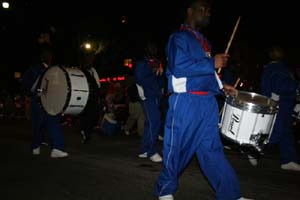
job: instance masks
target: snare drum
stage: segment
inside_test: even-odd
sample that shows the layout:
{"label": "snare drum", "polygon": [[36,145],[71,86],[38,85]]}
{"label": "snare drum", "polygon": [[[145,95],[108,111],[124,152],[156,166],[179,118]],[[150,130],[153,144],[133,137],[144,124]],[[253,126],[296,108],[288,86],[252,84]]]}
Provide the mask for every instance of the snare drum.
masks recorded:
{"label": "snare drum", "polygon": [[54,66],[48,68],[43,74],[39,81],[40,102],[42,107],[49,115],[54,116],[60,114],[65,114],[76,115],[81,113],[85,107],[87,103],[89,96],[89,87],[87,79],[85,75],[79,68],[63,67],[58,66]]}
{"label": "snare drum", "polygon": [[227,138],[240,145],[251,146],[261,152],[263,145],[267,144],[272,132],[278,110],[278,104],[273,100],[259,94],[242,91],[239,91],[238,96],[228,96],[225,103],[224,107],[224,111],[222,115],[221,122],[221,132],[224,137]]}

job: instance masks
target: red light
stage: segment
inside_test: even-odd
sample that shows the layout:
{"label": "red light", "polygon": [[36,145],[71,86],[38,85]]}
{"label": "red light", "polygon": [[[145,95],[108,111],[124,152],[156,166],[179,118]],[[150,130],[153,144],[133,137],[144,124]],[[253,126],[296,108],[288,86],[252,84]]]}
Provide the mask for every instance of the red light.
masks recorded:
{"label": "red light", "polygon": [[120,81],[124,81],[125,79],[125,77],[124,76],[116,78]]}
{"label": "red light", "polygon": [[133,67],[132,63],[129,63],[128,66],[130,69]]}
{"label": "red light", "polygon": [[99,82],[110,82],[111,80],[114,81],[124,81],[125,79],[125,77],[124,76],[121,76],[117,77],[113,77],[101,78],[100,77]]}

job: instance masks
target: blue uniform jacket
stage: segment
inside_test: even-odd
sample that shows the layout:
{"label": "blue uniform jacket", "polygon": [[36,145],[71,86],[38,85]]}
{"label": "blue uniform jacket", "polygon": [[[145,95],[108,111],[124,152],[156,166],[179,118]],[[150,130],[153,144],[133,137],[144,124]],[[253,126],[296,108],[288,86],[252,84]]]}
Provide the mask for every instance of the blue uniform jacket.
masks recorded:
{"label": "blue uniform jacket", "polygon": [[20,81],[21,85],[26,91],[27,92],[31,95],[37,94],[36,93],[36,91],[31,91],[32,88],[36,82],[43,73],[46,68],[44,67],[42,63],[40,64],[38,64],[31,67],[26,71]]}
{"label": "blue uniform jacket", "polygon": [[296,94],[296,87],[297,89],[296,81],[292,78],[292,74],[287,65],[283,62],[272,62],[265,67],[262,74],[261,81],[261,91],[262,95],[264,95],[268,97],[271,97],[273,92],[274,93],[280,96],[279,98],[279,102],[282,103],[289,103],[293,104],[295,102]]}
{"label": "blue uniform jacket", "polygon": [[[215,95],[220,93],[220,89],[217,80],[215,76],[215,72],[214,59],[207,56],[207,55],[202,45],[190,31],[184,30],[186,31],[179,31],[172,34],[169,39],[166,50],[166,53],[168,61],[168,68],[167,72],[168,82],[168,88],[170,92],[178,93],[182,93],[196,91],[200,91],[209,92],[210,95]],[[200,32],[196,32],[199,38],[203,40],[204,36]]]}
{"label": "blue uniform jacket", "polygon": [[[153,97],[155,98],[159,97],[159,99],[162,95],[162,89],[164,85],[164,81],[162,76],[157,76],[153,71],[151,67],[148,63],[148,61],[146,57],[145,59],[136,63],[136,67],[135,72],[136,83],[140,86],[143,91],[143,95],[146,99],[149,98]],[[139,93],[140,97],[142,95],[140,90],[139,89]]]}

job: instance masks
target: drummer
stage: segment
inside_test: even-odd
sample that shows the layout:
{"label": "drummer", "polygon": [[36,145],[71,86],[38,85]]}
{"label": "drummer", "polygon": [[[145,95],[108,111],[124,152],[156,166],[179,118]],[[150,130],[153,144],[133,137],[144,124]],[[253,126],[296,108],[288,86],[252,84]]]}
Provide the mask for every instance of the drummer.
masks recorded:
{"label": "drummer", "polygon": [[88,80],[89,84],[90,91],[89,98],[85,107],[85,108],[79,116],[80,120],[80,128],[81,142],[84,143],[88,143],[91,138],[92,133],[94,128],[98,123],[101,112],[100,106],[99,91],[100,87],[99,78],[98,74],[96,70],[93,66],[95,58],[95,52],[82,49],[81,50],[81,69],[86,76],[87,80]]}
{"label": "drummer", "polygon": [[[226,158],[220,138],[218,128],[218,106],[215,99],[215,95],[223,88],[218,76],[216,76],[215,69],[225,67],[228,59],[228,54],[217,54],[213,57],[210,56],[211,50],[208,42],[202,33],[202,30],[208,23],[210,15],[210,6],[208,1],[204,0],[195,0],[185,2],[185,21],[181,28],[170,36],[166,50],[168,61],[167,75],[169,84],[168,89],[172,93],[169,99],[169,108],[166,119],[163,152],[163,168],[156,185],[155,192],[160,200],[174,200],[174,194],[178,188],[179,178],[190,161],[196,153],[200,166],[214,190],[216,194],[216,199],[240,199],[241,195],[239,181],[234,170]],[[231,86],[225,84],[224,89],[228,92],[238,92]]]}
{"label": "drummer", "polygon": [[52,51],[51,47],[48,43],[40,44],[39,59],[38,63],[27,70],[21,80],[21,83],[24,89],[28,92],[31,97],[32,121],[33,130],[32,151],[33,155],[40,155],[40,148],[42,141],[42,136],[45,127],[50,137],[52,150],[50,156],[50,157],[55,158],[67,157],[68,153],[64,152],[64,143],[63,132],[60,123],[60,116],[51,116],[44,112],[39,102],[39,94],[37,91],[37,87],[38,81],[40,77],[46,69],[51,63],[52,55]]}
{"label": "drummer", "polygon": [[292,129],[292,115],[293,109],[295,105],[296,93],[296,82],[292,76],[292,74],[289,69],[285,62],[283,62],[284,56],[284,52],[282,48],[278,47],[272,47],[269,52],[269,56],[271,61],[264,69],[262,76],[261,83],[261,90],[262,94],[271,98],[279,102],[279,109],[270,140],[270,145],[278,145],[280,149],[280,155],[281,169],[285,170],[289,170],[300,171],[300,166],[297,161],[295,146]]}

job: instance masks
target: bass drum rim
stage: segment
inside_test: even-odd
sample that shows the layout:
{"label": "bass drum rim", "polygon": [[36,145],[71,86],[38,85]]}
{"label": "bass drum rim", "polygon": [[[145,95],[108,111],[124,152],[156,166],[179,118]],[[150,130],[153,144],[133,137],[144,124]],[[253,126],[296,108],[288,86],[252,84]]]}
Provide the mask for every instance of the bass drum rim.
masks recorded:
{"label": "bass drum rim", "polygon": [[38,101],[43,111],[49,115],[54,117],[57,116],[62,115],[68,106],[71,96],[71,81],[69,77],[65,68],[61,66],[54,65],[49,67],[44,71],[39,79],[38,84],[39,87],[38,88],[40,89],[42,81],[45,75],[48,71],[51,68],[56,67],[60,68],[63,72],[64,75],[66,79],[68,89],[65,103],[61,112],[59,112],[56,114],[52,114],[47,111],[44,107],[42,101],[41,96],[38,96]]}

